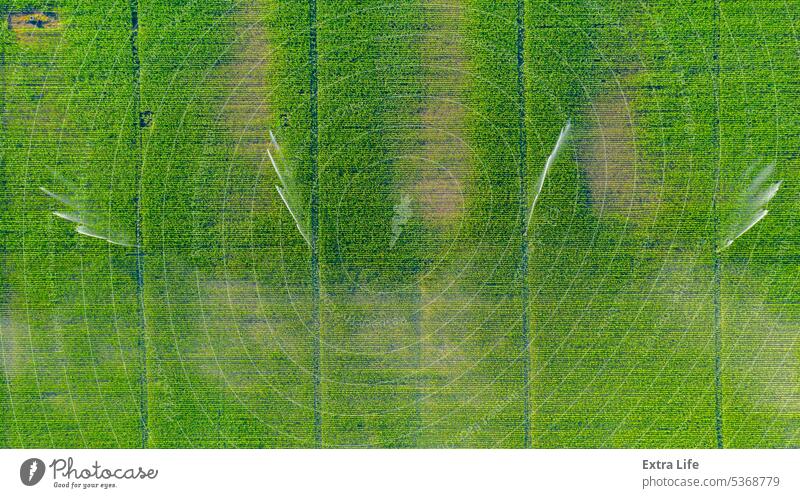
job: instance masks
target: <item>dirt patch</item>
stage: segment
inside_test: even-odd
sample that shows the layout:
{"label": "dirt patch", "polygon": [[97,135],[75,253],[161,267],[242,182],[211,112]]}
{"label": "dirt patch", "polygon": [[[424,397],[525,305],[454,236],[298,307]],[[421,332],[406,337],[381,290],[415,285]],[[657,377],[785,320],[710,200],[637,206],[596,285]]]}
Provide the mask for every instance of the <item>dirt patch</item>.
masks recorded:
{"label": "dirt patch", "polygon": [[8,29],[15,33],[17,38],[20,43],[27,44],[32,43],[44,34],[58,33],[61,27],[61,23],[56,12],[48,11],[29,11],[27,12],[13,12],[8,15]]}
{"label": "dirt patch", "polygon": [[464,205],[461,179],[453,174],[451,170],[437,167],[432,167],[427,171],[423,178],[415,187],[416,195],[419,200],[421,210],[426,220],[434,224],[445,224],[459,218],[464,209]]}
{"label": "dirt patch", "polygon": [[[208,216],[214,216],[222,229],[240,244],[243,233],[250,233],[254,217],[272,205],[265,200],[276,195],[274,185],[265,181],[261,175],[272,176],[272,167],[267,159],[271,114],[268,107],[267,66],[272,52],[258,2],[250,1],[241,4],[228,20],[231,40],[219,56],[212,71],[200,90],[214,103],[215,115],[206,139],[214,159],[209,165],[221,188],[218,193],[222,207]],[[198,198],[208,198],[209,190],[197,191]],[[224,142],[225,147],[218,147],[219,140]]]}
{"label": "dirt patch", "polygon": [[225,121],[238,142],[236,153],[238,158],[252,160],[257,164],[265,156],[269,140],[269,125],[271,117],[266,105],[268,90],[266,80],[267,60],[271,51],[262,20],[258,11],[253,5],[247,5],[235,14],[235,40],[229,52],[220,75],[226,88],[224,92],[224,113]]}
{"label": "dirt patch", "polygon": [[470,153],[464,140],[465,112],[461,99],[465,85],[466,61],[463,48],[464,43],[458,27],[463,25],[464,16],[458,4],[446,5],[426,0],[423,4],[427,29],[422,39],[422,62],[428,84],[421,112],[421,154],[424,160],[420,165],[419,180],[413,190],[418,200],[423,220],[435,226],[450,225],[461,216],[464,210],[463,186],[471,160]]}
{"label": "dirt patch", "polygon": [[578,139],[578,156],[588,181],[590,205],[599,217],[615,215],[630,219],[640,219],[656,211],[660,199],[661,173],[647,166],[637,150],[636,117],[629,95],[624,89],[615,88],[599,96],[592,106],[590,119],[591,125]]}
{"label": "dirt patch", "polygon": [[58,27],[60,25],[57,14],[54,12],[31,11],[22,13],[11,13],[8,17],[8,27],[12,30],[17,30],[29,28],[36,28],[41,29]]}

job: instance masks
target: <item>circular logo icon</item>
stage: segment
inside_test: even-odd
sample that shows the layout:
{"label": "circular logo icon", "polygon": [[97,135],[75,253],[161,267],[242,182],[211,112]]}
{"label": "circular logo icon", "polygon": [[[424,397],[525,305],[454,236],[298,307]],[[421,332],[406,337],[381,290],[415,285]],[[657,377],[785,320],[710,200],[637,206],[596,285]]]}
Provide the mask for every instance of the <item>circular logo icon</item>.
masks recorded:
{"label": "circular logo icon", "polygon": [[22,463],[20,470],[20,478],[23,484],[27,486],[33,486],[40,482],[44,475],[45,471],[45,465],[43,461],[37,458],[30,458]]}

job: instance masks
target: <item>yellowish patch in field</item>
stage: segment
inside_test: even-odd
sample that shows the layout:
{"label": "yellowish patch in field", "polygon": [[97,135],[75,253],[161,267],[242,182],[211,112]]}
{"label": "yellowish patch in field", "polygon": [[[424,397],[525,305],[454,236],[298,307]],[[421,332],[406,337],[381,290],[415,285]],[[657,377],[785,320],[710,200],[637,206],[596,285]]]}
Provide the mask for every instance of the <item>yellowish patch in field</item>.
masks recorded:
{"label": "yellowish patch in field", "polygon": [[43,37],[60,33],[62,26],[57,14],[54,12],[30,11],[32,12],[24,12],[10,13],[8,16],[8,28],[15,33],[18,41],[22,44],[28,44],[35,43]]}
{"label": "yellowish patch in field", "polygon": [[224,119],[237,141],[236,158],[253,160],[256,165],[266,154],[267,149],[270,117],[266,104],[268,90],[266,82],[267,61],[271,51],[260,14],[254,5],[243,5],[233,18],[235,23],[235,37],[219,76],[225,86]]}
{"label": "yellowish patch in field", "polygon": [[351,295],[328,295],[323,303],[323,326],[330,323],[331,334],[326,334],[326,343],[333,350],[374,356],[376,360],[394,363],[396,367],[415,368],[414,364],[409,362],[407,358],[416,356],[418,348],[418,333],[416,320],[418,303],[415,296],[401,293],[377,294],[366,292],[361,292]]}
{"label": "yellowish patch in field", "polygon": [[25,403],[37,400],[66,407],[70,397],[69,386],[62,383],[63,379],[67,377],[68,365],[64,350],[64,330],[53,329],[40,323],[28,323],[23,311],[24,307],[20,296],[13,296],[6,310],[7,316],[0,318],[0,389],[5,390],[12,398],[10,403],[19,403],[21,399]]}
{"label": "yellowish patch in field", "polygon": [[263,365],[265,361],[283,361],[305,366],[312,342],[312,331],[304,327],[310,326],[311,298],[299,291],[294,298],[259,286],[255,283],[239,280],[222,281],[213,280],[201,282],[198,291],[198,308],[196,328],[199,332],[195,354],[202,360],[201,369],[211,374],[237,375],[260,369],[256,365]]}
{"label": "yellowish patch in field", "polygon": [[262,1],[251,0],[239,5],[226,21],[232,24],[233,37],[205,84],[208,92],[214,96],[217,112],[214,125],[228,144],[225,160],[220,162],[227,170],[214,173],[225,180],[225,189],[222,193],[225,202],[224,221],[226,230],[233,233],[252,222],[252,217],[271,204],[267,201],[275,192],[274,186],[265,182],[259,182],[255,190],[256,180],[262,174],[271,175],[272,168],[267,158],[271,115],[268,105],[267,68],[272,51],[266,32]]}
{"label": "yellowish patch in field", "polygon": [[19,325],[6,316],[0,319],[0,356],[0,370],[5,377],[0,377],[0,381],[4,380],[8,382],[12,382],[16,374],[21,373],[22,361],[26,354],[20,343],[21,333]]}
{"label": "yellowish patch in field", "polygon": [[500,297],[496,299],[481,295],[473,296],[453,292],[438,296],[423,308],[422,317],[424,348],[422,352],[420,406],[422,422],[421,437],[422,444],[448,447],[501,445],[497,438],[505,436],[504,420],[509,411],[522,410],[522,397],[521,364],[515,360],[516,342],[507,334],[491,334],[491,330],[511,330],[520,326],[516,316],[520,302]]}
{"label": "yellowish patch in field", "polygon": [[[422,366],[426,374],[446,377],[457,375],[462,369],[453,367],[460,364],[467,368],[476,360],[465,351],[481,333],[476,327],[480,327],[480,322],[475,321],[475,311],[488,305],[478,298],[452,292],[437,294],[423,285],[422,296],[426,301],[421,308],[422,331],[424,348]],[[490,305],[484,312],[490,317],[493,311]]]}
{"label": "yellowish patch in field", "polygon": [[723,302],[722,316],[723,352],[722,358],[723,378],[723,418],[726,440],[732,446],[748,445],[777,447],[796,446],[800,441],[800,433],[793,422],[800,413],[800,339],[798,335],[800,325],[795,304],[767,304],[759,291],[759,285],[747,281],[756,278],[752,273],[745,273],[734,287],[724,288],[729,294]]}
{"label": "yellowish patch in field", "polygon": [[787,414],[800,414],[800,360],[797,353],[799,341],[797,335],[800,325],[797,320],[790,320],[773,311],[756,313],[761,342],[754,341],[756,349],[752,350],[753,358],[749,363],[754,372],[760,375],[753,375],[759,387],[751,392],[755,394],[757,405],[775,412]]}
{"label": "yellowish patch in field", "polygon": [[[59,103],[66,85],[62,71],[56,69],[62,63],[60,58],[53,59],[64,28],[54,12],[34,13],[11,13],[8,18],[9,27],[15,34],[19,46],[22,50],[17,61],[6,60],[6,64],[16,65],[15,71],[8,71],[6,85],[8,89],[5,96],[5,125],[9,138],[22,132],[26,136],[30,135],[34,145],[31,150],[30,164],[43,163],[54,169],[50,150],[56,142],[56,148],[63,149],[64,143],[72,140],[76,137],[66,129],[63,105]],[[36,198],[44,198],[44,194],[37,192]],[[47,156],[47,161],[40,158],[43,154]],[[48,172],[46,168],[39,168],[44,173]],[[54,184],[45,185],[54,189]]]}

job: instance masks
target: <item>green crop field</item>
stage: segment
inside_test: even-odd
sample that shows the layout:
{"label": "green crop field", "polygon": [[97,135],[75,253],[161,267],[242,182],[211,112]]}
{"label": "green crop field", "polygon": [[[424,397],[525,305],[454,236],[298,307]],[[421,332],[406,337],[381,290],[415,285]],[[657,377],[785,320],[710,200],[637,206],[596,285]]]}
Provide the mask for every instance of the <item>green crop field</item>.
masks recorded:
{"label": "green crop field", "polygon": [[779,448],[800,446],[800,146],[800,4],[795,0],[573,0],[399,0],[391,2],[344,0],[0,0],[0,312],[0,448],[534,447]]}

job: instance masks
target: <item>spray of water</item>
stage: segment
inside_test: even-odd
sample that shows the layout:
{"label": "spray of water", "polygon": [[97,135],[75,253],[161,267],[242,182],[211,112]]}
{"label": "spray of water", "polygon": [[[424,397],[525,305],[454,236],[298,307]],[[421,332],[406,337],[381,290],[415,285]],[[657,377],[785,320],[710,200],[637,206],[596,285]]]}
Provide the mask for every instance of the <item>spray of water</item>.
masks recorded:
{"label": "spray of water", "polygon": [[546,177],[560,150],[568,138],[571,128],[571,122],[568,120],[566,124],[561,131],[554,147],[547,159],[544,167],[535,186],[533,194],[533,200],[529,209],[525,230],[527,232],[530,226],[533,216],[533,212],[543,188]]}
{"label": "spray of water", "polygon": [[295,182],[292,172],[272,131],[270,131],[270,141],[272,150],[267,149],[268,156],[278,178],[280,185],[275,186],[277,191],[293,220],[299,232],[307,244],[311,245],[310,239],[308,235],[309,218],[306,214],[302,200],[302,196]]}
{"label": "spray of water", "polygon": [[726,224],[725,234],[718,246],[717,252],[723,251],[729,247],[738,239],[743,236],[765,218],[770,211],[765,208],[769,201],[778,193],[783,181],[771,181],[774,171],[774,162],[759,171],[746,190],[740,194],[737,200],[737,207],[733,210],[733,214]]}
{"label": "spray of water", "polygon": [[[75,229],[77,233],[85,236],[103,240],[109,243],[126,247],[133,247],[133,237],[123,231],[113,229],[112,219],[108,213],[96,209],[92,209],[89,203],[81,200],[78,194],[58,194],[45,187],[39,189],[47,196],[61,204],[65,209],[51,212],[53,215],[59,218],[76,224]],[[68,190],[72,188],[67,181],[61,181],[60,189]]]}

